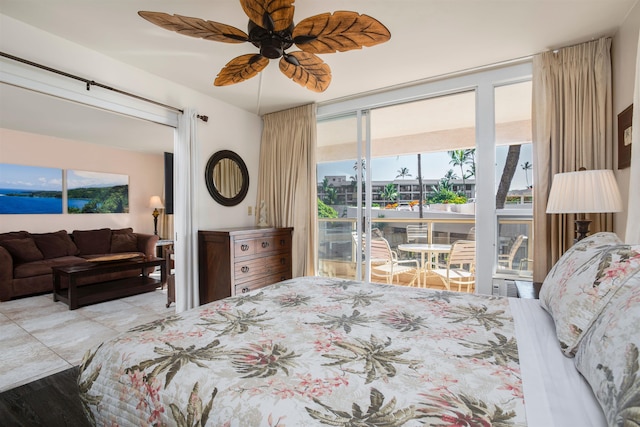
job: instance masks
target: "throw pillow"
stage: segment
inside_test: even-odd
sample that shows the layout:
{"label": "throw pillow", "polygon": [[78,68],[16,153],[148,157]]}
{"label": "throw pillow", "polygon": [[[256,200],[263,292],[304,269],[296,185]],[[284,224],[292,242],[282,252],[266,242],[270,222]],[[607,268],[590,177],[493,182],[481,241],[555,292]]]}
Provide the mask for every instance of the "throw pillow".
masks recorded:
{"label": "throw pillow", "polygon": [[112,229],[112,234],[122,234],[133,233],[133,229],[130,227],[126,228],[118,229]]}
{"label": "throw pillow", "polygon": [[640,378],[639,365],[640,335],[637,328],[640,323],[640,269],[637,269],[617,291],[584,337],[579,346],[575,359],[576,367],[589,383],[604,412],[610,426],[640,426],[640,413],[639,409],[640,395]]}
{"label": "throw pillow", "polygon": [[21,239],[9,239],[0,241],[0,246],[3,246],[10,253],[17,263],[22,263],[42,260],[44,257],[32,238],[23,238]]}
{"label": "throw pillow", "polygon": [[0,233],[0,241],[5,240],[14,239],[18,239],[27,238],[31,237],[29,233],[26,231],[16,231],[18,232],[14,232]]}
{"label": "throw pillow", "polygon": [[621,240],[613,233],[597,233],[577,243],[565,253],[551,270],[544,281],[540,293],[541,306],[553,317],[556,327],[556,334],[565,355],[572,357],[582,336],[610,298],[609,292],[617,287],[626,278],[622,269],[637,261],[627,258],[629,246],[621,245]]}
{"label": "throw pillow", "polygon": [[111,243],[111,231],[108,227],[103,229],[89,230],[74,230],[72,234],[74,241],[80,252],[80,255],[105,254],[110,253]]}
{"label": "throw pillow", "polygon": [[71,239],[67,232],[64,229],[56,232],[36,234],[31,234],[36,244],[42,253],[45,259],[49,259],[75,255],[78,253],[78,249]]}
{"label": "throw pillow", "polygon": [[130,232],[128,233],[118,232],[120,233],[113,233],[111,237],[111,253],[134,252],[138,251],[137,244],[137,239],[136,235]]}

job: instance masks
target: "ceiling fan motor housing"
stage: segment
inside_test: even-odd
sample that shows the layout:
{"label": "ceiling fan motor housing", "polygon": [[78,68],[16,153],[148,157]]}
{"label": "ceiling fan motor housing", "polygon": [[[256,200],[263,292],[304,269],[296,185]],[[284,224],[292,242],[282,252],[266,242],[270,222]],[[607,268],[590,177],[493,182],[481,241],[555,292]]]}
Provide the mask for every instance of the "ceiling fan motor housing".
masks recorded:
{"label": "ceiling fan motor housing", "polygon": [[292,32],[294,27],[293,22],[287,29],[280,31],[271,31],[261,27],[250,20],[248,24],[249,40],[252,44],[260,49],[260,54],[265,57],[271,59],[276,59],[282,56],[285,50],[289,48],[293,45]]}

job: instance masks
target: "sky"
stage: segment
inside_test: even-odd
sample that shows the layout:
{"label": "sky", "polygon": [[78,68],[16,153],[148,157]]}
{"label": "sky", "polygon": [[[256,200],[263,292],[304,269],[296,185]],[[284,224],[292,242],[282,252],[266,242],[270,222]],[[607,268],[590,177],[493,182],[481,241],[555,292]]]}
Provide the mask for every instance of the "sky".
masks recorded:
{"label": "sky", "polygon": [[71,189],[80,188],[103,187],[109,187],[119,185],[128,185],[128,176],[125,175],[85,171],[71,170],[67,170],[67,188]]}
{"label": "sky", "polygon": [[[372,159],[372,177],[373,181],[384,180],[395,180],[399,170],[407,167],[411,176],[405,179],[417,179],[417,155],[402,155],[400,156]],[[422,153],[422,174],[424,179],[439,179],[445,176],[449,169],[453,169],[457,176],[461,179],[459,166],[455,167],[449,163],[451,159],[447,152]],[[333,175],[355,176],[354,168],[355,160],[347,160],[335,162],[318,163],[317,169],[318,181],[321,182],[324,176]],[[526,178],[522,165],[527,161],[532,164],[531,144],[523,144],[521,150],[518,166],[511,186],[512,190],[525,189],[532,179],[532,170],[528,170]],[[509,146],[498,146],[496,150],[496,188],[499,182]],[[465,173],[468,167],[464,167]]]}
{"label": "sky", "polygon": [[[31,166],[0,163],[0,188],[4,189],[38,191],[62,191],[63,173],[62,169],[54,168]],[[71,189],[87,187],[108,187],[118,185],[128,185],[128,175],[72,170],[66,170],[67,188]]]}
{"label": "sky", "polygon": [[43,191],[62,191],[62,169],[54,168],[30,166],[0,163],[0,188],[18,190]]}

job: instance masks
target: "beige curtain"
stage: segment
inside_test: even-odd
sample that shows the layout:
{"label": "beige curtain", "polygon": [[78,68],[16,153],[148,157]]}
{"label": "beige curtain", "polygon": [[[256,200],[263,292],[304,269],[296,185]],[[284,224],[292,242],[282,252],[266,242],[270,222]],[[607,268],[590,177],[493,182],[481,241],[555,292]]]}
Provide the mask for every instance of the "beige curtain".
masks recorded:
{"label": "beige curtain", "polygon": [[636,187],[640,181],[640,35],[639,33],[636,61],[634,97],[633,101],[632,138],[631,166],[629,182],[629,191],[627,217],[626,232],[625,242],[630,243],[640,243],[640,213],[640,190]]}
{"label": "beige curtain", "polygon": [[161,239],[173,240],[174,232],[173,214],[170,215],[166,214],[164,210],[162,210],[159,217],[158,226],[158,233]]}
{"label": "beige curtain", "polygon": [[316,222],[317,198],[315,153],[316,147],[316,107],[312,104],[266,115],[263,118],[263,131],[260,152],[257,204],[259,210],[256,214],[256,218],[266,217],[266,224],[276,227],[293,227],[293,274],[295,278],[304,275],[315,275],[317,230]]}
{"label": "beige curtain", "polygon": [[[588,169],[613,169],[612,106],[611,59],[610,54],[611,38],[601,38],[599,40],[536,55],[533,61],[533,103],[532,110],[534,157],[533,163],[534,183],[534,281],[542,281],[551,267],[574,242],[574,215],[546,214],[546,203],[554,174],[562,172],[577,171],[581,167]],[[613,230],[612,214],[591,215],[590,233]]]}
{"label": "beige curtain", "polygon": [[225,158],[218,162],[214,168],[213,175],[214,182],[217,189],[223,197],[229,198],[233,198],[238,195],[242,186],[242,173],[237,163],[231,159]]}

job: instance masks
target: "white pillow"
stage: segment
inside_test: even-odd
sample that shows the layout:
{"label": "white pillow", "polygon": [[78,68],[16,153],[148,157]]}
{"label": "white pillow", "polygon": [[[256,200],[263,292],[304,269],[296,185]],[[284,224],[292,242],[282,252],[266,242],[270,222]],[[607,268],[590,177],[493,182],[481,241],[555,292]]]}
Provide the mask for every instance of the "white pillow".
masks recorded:
{"label": "white pillow", "polygon": [[545,279],[541,288],[540,297],[542,307],[550,313],[555,323],[557,336],[564,354],[572,358],[582,336],[610,298],[609,292],[616,289],[626,278],[629,266],[624,255],[628,249],[614,233],[602,232],[588,237],[572,246],[553,267]]}

